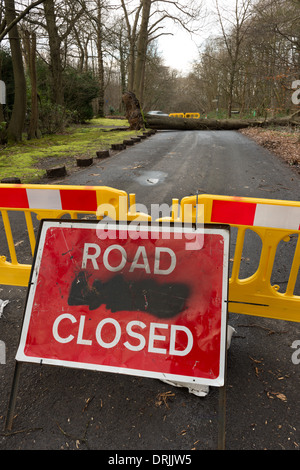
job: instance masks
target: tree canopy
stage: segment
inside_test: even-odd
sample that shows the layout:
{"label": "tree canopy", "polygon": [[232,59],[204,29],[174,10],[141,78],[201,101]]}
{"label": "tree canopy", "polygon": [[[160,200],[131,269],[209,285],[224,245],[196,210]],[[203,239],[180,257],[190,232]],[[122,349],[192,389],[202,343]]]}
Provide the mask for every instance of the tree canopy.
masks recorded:
{"label": "tree canopy", "polygon": [[[8,139],[19,140],[25,137],[38,137],[41,133],[61,131],[69,122],[82,122],[96,115],[123,114],[122,97],[125,91],[136,93],[144,113],[151,109],[159,109],[167,113],[198,112],[203,117],[265,117],[290,114],[299,109],[300,67],[300,0],[236,0],[233,10],[222,9],[219,0],[214,0],[210,11],[206,11],[201,0],[192,0],[188,3],[178,0],[38,0],[0,0],[0,79],[5,81],[7,88],[7,102],[0,110],[1,131]],[[199,53],[189,74],[183,76],[176,70],[166,67],[158,43],[161,36],[170,34],[170,25],[175,24],[198,37],[202,31],[204,17],[208,18],[216,32],[199,46]]]}

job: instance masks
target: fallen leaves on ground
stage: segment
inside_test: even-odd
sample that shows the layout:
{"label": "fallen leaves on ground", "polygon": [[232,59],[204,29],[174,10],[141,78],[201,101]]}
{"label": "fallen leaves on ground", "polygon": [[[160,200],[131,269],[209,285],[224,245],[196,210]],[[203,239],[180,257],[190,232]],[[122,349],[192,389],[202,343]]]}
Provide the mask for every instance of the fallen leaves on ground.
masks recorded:
{"label": "fallen leaves on ground", "polygon": [[290,165],[300,166],[300,129],[282,128],[284,129],[267,129],[256,127],[250,128],[239,130],[242,134],[252,139],[257,143],[280,157]]}
{"label": "fallen leaves on ground", "polygon": [[155,401],[156,406],[160,406],[163,404],[168,408],[169,408],[168,401],[171,398],[175,397],[175,393],[174,393],[170,391],[167,392],[159,393],[156,398],[156,403]]}
{"label": "fallen leaves on ground", "polygon": [[286,402],[287,401],[287,397],[282,393],[278,392],[267,392],[267,394],[268,398],[273,399],[275,398],[273,397],[275,397],[281,400],[282,401]]}

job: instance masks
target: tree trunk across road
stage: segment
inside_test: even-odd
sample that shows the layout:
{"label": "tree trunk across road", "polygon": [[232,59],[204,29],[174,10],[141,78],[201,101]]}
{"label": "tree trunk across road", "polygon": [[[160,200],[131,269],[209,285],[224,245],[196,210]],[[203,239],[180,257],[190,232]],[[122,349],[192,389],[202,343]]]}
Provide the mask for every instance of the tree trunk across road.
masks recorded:
{"label": "tree trunk across road", "polygon": [[276,118],[268,120],[242,120],[230,119],[226,120],[206,119],[194,119],[186,118],[168,117],[152,116],[146,115],[146,127],[159,130],[236,130],[255,126],[260,127],[267,127],[271,125],[281,126],[292,125],[300,125],[300,110],[289,116],[281,118]]}
{"label": "tree trunk across road", "polygon": [[126,117],[130,125],[130,129],[138,130],[144,127],[159,130],[237,130],[249,127],[267,127],[271,125],[281,126],[294,125],[300,125],[300,109],[291,115],[286,117],[270,119],[270,120],[241,120],[230,119],[226,120],[206,119],[196,119],[172,117],[145,115],[144,123],[139,102],[134,93],[130,92],[125,92],[123,95],[122,100],[126,109]]}

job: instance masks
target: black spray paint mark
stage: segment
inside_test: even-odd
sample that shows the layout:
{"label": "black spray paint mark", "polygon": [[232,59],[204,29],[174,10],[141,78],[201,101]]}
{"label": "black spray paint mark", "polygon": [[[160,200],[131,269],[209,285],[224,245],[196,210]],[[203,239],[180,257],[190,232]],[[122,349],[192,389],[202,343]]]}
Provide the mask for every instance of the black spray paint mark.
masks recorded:
{"label": "black spray paint mark", "polygon": [[112,313],[120,311],[141,311],[149,313],[159,318],[172,318],[184,310],[186,302],[189,296],[189,288],[185,284],[177,283],[158,284],[155,280],[144,280],[131,282],[126,280],[120,275],[115,276],[107,282],[103,283],[99,280],[95,280],[90,288],[85,272],[80,272],[73,281],[68,300],[69,306],[88,306],[90,310],[95,310],[102,305],[105,305]]}

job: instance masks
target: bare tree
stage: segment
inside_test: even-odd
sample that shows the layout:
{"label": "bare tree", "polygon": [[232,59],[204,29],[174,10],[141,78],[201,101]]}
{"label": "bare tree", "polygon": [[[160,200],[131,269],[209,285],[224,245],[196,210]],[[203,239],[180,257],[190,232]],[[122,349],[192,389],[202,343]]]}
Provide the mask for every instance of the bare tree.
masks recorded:
{"label": "bare tree", "polygon": [[103,17],[104,5],[103,0],[94,0],[86,12],[87,18],[90,22],[91,28],[92,33],[95,38],[96,47],[97,55],[97,75],[99,88],[98,101],[98,114],[100,117],[104,117],[104,73],[103,50],[104,39],[103,26]]}
{"label": "bare tree", "polygon": [[247,33],[247,21],[249,20],[251,13],[252,0],[235,0],[235,8],[232,16],[229,20],[233,26],[228,33],[226,30],[224,16],[222,15],[218,0],[215,0],[218,19],[220,24],[225,47],[227,52],[229,69],[228,71],[229,75],[228,92],[228,117],[230,118],[232,113],[233,97],[233,93],[238,67],[242,45]]}
{"label": "bare tree", "polygon": [[193,32],[192,23],[199,21],[201,11],[203,11],[202,2],[191,0],[187,5],[176,0],[140,0],[139,6],[134,11],[134,20],[131,27],[130,16],[125,5],[125,1],[121,0],[125,16],[130,44],[129,75],[128,89],[136,93],[142,106],[147,52],[149,44],[162,35],[169,34],[166,30],[166,21],[168,20],[179,25],[188,31]]}
{"label": "bare tree", "polygon": [[62,72],[63,72],[61,52],[61,45],[62,39],[59,34],[58,29],[56,22],[56,18],[54,0],[44,0],[44,12],[49,40],[50,54],[50,66],[52,81],[52,90],[53,100],[57,105],[62,106],[64,105],[63,83]]}
{"label": "bare tree", "polygon": [[11,22],[8,22],[6,15],[1,22],[0,27],[0,42],[2,41],[4,37],[8,34],[10,30],[22,20],[30,11],[31,10],[45,1],[46,0],[36,0],[36,1],[30,4],[21,12],[17,15],[17,13],[14,18]]}
{"label": "bare tree", "polygon": [[134,86],[133,90],[139,98],[141,104],[143,104],[144,77],[145,73],[146,56],[148,43],[148,27],[150,15],[151,7],[151,0],[143,0],[142,11],[142,16],[137,47],[137,56],[134,77]]}
{"label": "bare tree", "polygon": [[[127,30],[128,39],[129,43],[129,48],[128,71],[128,90],[133,91],[135,87],[134,84],[135,71],[136,53],[136,46],[138,35],[138,27],[141,10],[143,5],[141,0],[138,6],[131,12],[129,12],[124,0],[121,0],[121,4],[123,9]],[[132,25],[130,21],[130,16],[134,13],[134,19]]]}

